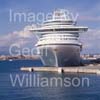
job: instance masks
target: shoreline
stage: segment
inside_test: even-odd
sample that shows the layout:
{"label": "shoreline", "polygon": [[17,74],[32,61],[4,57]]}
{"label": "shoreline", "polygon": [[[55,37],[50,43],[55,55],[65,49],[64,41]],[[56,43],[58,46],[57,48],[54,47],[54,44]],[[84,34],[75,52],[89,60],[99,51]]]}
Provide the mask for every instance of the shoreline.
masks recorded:
{"label": "shoreline", "polygon": [[28,55],[24,55],[14,56],[8,56],[2,55],[4,56],[0,56],[0,61],[11,60],[36,60],[40,59],[38,55],[34,55],[32,56]]}

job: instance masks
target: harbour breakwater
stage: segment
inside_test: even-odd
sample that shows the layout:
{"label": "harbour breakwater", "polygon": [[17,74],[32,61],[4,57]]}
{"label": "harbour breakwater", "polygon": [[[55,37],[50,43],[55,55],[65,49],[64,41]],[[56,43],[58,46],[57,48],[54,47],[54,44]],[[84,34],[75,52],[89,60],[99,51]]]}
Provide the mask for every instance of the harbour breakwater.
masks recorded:
{"label": "harbour breakwater", "polygon": [[99,64],[95,66],[92,64],[91,64],[87,66],[82,67],[84,66],[82,66],[76,67],[78,66],[74,67],[27,67],[29,66],[26,67],[24,66],[19,69],[22,71],[27,71],[32,72],[36,71],[41,72],[52,72],[65,73],[81,73],[94,74],[100,74],[100,64]]}

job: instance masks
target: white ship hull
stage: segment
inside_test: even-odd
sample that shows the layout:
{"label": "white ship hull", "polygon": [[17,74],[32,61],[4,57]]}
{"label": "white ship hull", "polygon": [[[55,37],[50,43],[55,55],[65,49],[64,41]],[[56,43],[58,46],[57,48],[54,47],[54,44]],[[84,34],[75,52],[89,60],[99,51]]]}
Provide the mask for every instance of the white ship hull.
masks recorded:
{"label": "white ship hull", "polygon": [[80,45],[70,44],[72,45],[50,45],[42,46],[38,46],[39,51],[40,49],[41,57],[42,62],[43,60],[44,66],[54,66],[59,67],[57,66],[62,67],[72,66],[76,66],[80,65]]}

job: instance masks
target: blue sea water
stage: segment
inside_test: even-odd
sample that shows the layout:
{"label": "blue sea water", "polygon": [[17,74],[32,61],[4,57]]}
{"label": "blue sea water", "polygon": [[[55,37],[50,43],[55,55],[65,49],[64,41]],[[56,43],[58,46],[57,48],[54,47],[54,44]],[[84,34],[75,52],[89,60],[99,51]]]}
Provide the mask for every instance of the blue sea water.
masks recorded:
{"label": "blue sea water", "polygon": [[[31,72],[33,73],[27,72],[22,72],[20,71],[20,67],[25,66],[35,66],[39,67],[43,65],[42,64],[41,61],[37,60],[16,60],[12,61],[0,61],[0,100],[100,100],[100,76],[98,75],[90,74],[84,75],[86,74],[62,74],[47,72]],[[52,87],[46,86],[48,87],[24,87],[26,86],[22,87],[18,86],[18,83],[14,88],[11,83],[10,74],[14,75],[18,74],[20,75],[27,74],[38,75],[42,77],[47,77],[48,79],[52,77],[59,77],[63,79],[66,77],[70,77],[72,80],[75,76],[76,77],[80,79],[84,78],[84,77],[89,79],[89,86],[84,85],[82,88],[81,84],[79,87],[74,87],[72,86],[68,87],[62,86]]]}

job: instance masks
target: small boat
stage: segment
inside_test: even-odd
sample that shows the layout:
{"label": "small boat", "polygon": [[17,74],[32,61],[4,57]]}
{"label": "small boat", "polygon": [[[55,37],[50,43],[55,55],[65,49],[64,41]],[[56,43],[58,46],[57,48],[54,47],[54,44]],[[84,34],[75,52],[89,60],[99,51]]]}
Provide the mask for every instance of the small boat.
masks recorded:
{"label": "small boat", "polygon": [[11,59],[9,59],[9,61],[14,61]]}

